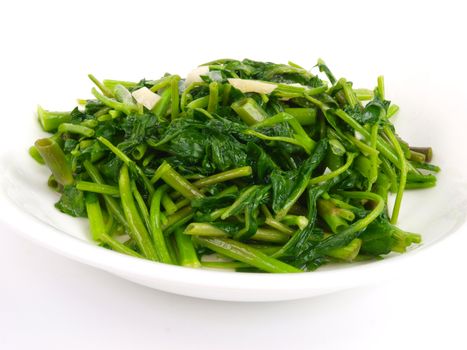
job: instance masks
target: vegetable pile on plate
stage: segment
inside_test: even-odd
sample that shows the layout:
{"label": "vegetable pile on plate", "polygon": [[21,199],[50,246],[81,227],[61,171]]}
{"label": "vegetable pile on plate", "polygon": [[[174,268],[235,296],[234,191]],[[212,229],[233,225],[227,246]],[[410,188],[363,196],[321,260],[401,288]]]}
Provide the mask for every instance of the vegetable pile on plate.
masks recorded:
{"label": "vegetable pile on plate", "polygon": [[[352,83],[342,78],[337,80],[322,60],[314,67],[321,78],[294,63],[284,64],[224,59],[205,64],[192,71],[185,80],[168,73],[160,79],[135,82],[108,80],[101,82],[91,75],[94,99],[78,101],[78,106],[70,112],[54,112],[38,108],[38,117],[43,130],[52,133],[51,137],[38,140],[29,152],[38,162],[47,164],[52,173],[47,184],[62,195],[55,207],[68,215],[88,217],[92,238],[102,246],[128,255],[175,265],[234,269],[241,271],[290,272],[309,271],[331,261],[359,261],[377,258],[392,252],[404,252],[408,247],[421,241],[420,235],[403,231],[396,226],[404,190],[435,187],[437,167],[431,164],[432,148],[411,147],[398,136],[391,121],[399,108],[385,98],[383,78],[379,76],[375,90],[354,89]],[[388,209],[388,193],[395,193],[395,205]]]}

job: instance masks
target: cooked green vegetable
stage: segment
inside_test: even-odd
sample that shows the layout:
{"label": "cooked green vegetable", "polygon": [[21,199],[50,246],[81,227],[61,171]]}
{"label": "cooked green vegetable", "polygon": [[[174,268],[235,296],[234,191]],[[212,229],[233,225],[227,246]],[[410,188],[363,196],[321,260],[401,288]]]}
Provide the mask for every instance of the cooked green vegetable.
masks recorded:
{"label": "cooked green vegetable", "polygon": [[[28,151],[38,164],[45,164],[50,170],[49,186],[62,195],[55,207],[68,215],[88,217],[92,239],[104,247],[135,257],[194,268],[205,267],[283,273],[313,270],[328,262],[348,262],[380,257],[393,252],[404,252],[412,245],[421,243],[421,236],[396,227],[405,190],[434,187],[439,167],[430,164],[433,154],[431,147],[412,147],[398,136],[391,119],[400,109],[385,98],[384,77],[377,77],[375,90],[354,88],[350,80],[336,78],[321,58],[316,65],[316,75],[293,63],[278,64],[248,60],[223,59],[204,64],[184,79],[168,74],[159,79],[134,82],[111,80],[100,81],[91,74],[93,100],[80,100],[80,106],[68,112],[51,112],[39,107],[37,113],[43,130],[52,133],[51,137],[38,140]],[[388,208],[388,196],[395,195],[394,206]]]}

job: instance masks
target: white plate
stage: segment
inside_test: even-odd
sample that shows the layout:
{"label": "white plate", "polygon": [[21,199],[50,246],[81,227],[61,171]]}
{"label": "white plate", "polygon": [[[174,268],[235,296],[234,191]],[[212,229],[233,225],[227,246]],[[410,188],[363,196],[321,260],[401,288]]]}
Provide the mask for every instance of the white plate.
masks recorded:
{"label": "white plate", "polygon": [[[412,145],[433,147],[435,155],[434,162],[442,167],[437,188],[405,192],[399,226],[409,231],[422,233],[424,243],[403,255],[393,255],[381,261],[362,264],[353,264],[326,266],[315,272],[296,274],[258,274],[192,269],[155,263],[126,256],[98,247],[89,238],[86,220],[69,217],[57,211],[53,205],[59,197],[46,186],[48,172],[46,168],[38,166],[27,154],[27,147],[40,135],[35,122],[22,123],[23,130],[30,130],[18,139],[14,152],[3,156],[0,163],[5,165],[0,171],[0,197],[1,219],[16,232],[60,254],[107,271],[137,283],[168,292],[210,299],[244,301],[264,301],[294,299],[314,296],[371,282],[410,270],[411,261],[427,248],[461,228],[466,221],[467,205],[467,172],[465,152],[467,148],[467,139],[464,135],[467,129],[467,106],[460,104],[467,90],[461,80],[447,92],[443,87],[443,82],[427,76],[423,69],[411,70],[408,78],[408,71],[400,68],[387,75],[391,99],[401,106],[400,115],[395,119],[398,133]],[[352,71],[363,73],[365,67],[353,67]],[[436,260],[436,249],[431,249],[432,258]],[[32,116],[34,106],[30,105]]]}

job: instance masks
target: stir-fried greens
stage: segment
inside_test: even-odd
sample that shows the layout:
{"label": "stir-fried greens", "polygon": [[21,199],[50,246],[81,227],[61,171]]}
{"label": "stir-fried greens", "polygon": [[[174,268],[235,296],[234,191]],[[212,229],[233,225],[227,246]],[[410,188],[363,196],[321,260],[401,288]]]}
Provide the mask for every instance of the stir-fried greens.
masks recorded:
{"label": "stir-fried greens", "polygon": [[[167,74],[160,79],[135,82],[108,80],[101,82],[91,75],[94,99],[78,101],[78,106],[70,112],[54,112],[38,108],[38,116],[42,129],[54,135],[37,141],[29,150],[32,157],[52,170],[47,184],[62,195],[55,206],[64,213],[78,217],[88,217],[93,240],[105,247],[128,255],[175,265],[235,269],[239,271],[293,272],[313,270],[330,261],[358,261],[380,257],[391,252],[403,252],[410,246],[421,242],[420,235],[404,231],[396,226],[404,190],[435,187],[438,167],[430,164],[433,151],[428,147],[411,147],[397,135],[391,120],[399,108],[386,99],[383,77],[378,77],[375,90],[357,89],[344,78],[337,80],[321,59],[314,68],[316,75],[292,62],[286,65],[248,60],[223,59],[204,64],[182,79],[177,75]],[[395,205],[388,209],[388,193],[395,193]]]}

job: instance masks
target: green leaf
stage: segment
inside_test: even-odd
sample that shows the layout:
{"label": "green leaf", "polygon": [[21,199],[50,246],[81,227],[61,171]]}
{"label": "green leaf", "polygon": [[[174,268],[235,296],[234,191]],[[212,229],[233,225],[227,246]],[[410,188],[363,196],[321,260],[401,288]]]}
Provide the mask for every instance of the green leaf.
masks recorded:
{"label": "green leaf", "polygon": [[231,205],[235,200],[238,196],[234,194],[222,194],[224,195],[219,195],[207,197],[196,198],[191,201],[191,205],[193,208],[205,213],[205,212],[209,212],[215,209],[223,208]]}
{"label": "green leaf", "polygon": [[289,208],[295,203],[306,188],[313,171],[321,162],[325,157],[328,145],[327,139],[322,139],[318,144],[312,156],[305,160],[298,169],[289,171],[274,170],[271,175],[271,180],[273,191],[273,198],[272,207],[275,212],[281,216],[285,215]]}
{"label": "green leaf", "polygon": [[367,124],[373,125],[385,119],[388,106],[390,102],[388,101],[382,101],[376,98],[367,104],[363,110],[361,110],[360,106],[356,106],[353,109],[348,107],[344,108],[344,109],[348,114],[362,125]]}
{"label": "green leaf", "polygon": [[394,228],[385,217],[380,217],[367,226],[367,227],[359,236],[362,240],[361,252],[367,254],[376,256],[390,253],[393,247],[394,243],[392,236],[394,232]]}
{"label": "green leaf", "polygon": [[76,217],[86,217],[86,210],[83,192],[77,189],[74,185],[69,185],[64,187],[64,189],[60,199],[54,206],[62,212],[70,215]]}

